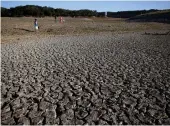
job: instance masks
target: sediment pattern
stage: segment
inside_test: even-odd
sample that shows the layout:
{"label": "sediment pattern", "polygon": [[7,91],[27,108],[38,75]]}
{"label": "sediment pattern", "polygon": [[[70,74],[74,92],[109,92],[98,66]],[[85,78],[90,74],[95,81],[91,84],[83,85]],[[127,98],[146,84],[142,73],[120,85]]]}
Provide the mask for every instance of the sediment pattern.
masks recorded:
{"label": "sediment pattern", "polygon": [[24,42],[10,43],[2,44],[1,55],[2,57],[1,66],[1,124],[28,124],[36,125],[43,124],[80,124],[98,124],[102,125],[109,124],[170,124],[170,36],[148,36],[137,33],[126,34],[110,34],[88,35],[77,36],[57,37],[48,37],[37,40],[27,40]]}

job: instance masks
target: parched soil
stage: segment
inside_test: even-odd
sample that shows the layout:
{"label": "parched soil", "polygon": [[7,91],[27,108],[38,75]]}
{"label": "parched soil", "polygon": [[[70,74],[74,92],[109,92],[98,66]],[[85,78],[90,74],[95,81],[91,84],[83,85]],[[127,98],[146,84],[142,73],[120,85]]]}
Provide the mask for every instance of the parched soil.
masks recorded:
{"label": "parched soil", "polygon": [[121,34],[111,33],[99,33],[95,35],[68,36],[62,37],[47,37],[35,39],[29,39],[15,43],[2,43],[1,56],[1,124],[13,124],[17,125],[22,124],[64,124],[62,125],[71,124],[93,124],[97,125],[114,124],[170,124],[170,35],[145,35],[140,33],[125,33]]}
{"label": "parched soil", "polygon": [[2,43],[6,43],[10,41],[15,41],[32,38],[39,36],[41,38],[45,36],[49,36],[68,35],[74,35],[91,34],[95,34],[101,32],[123,33],[126,32],[130,33],[131,32],[140,32],[140,31],[144,32],[150,30],[155,30],[159,31],[161,30],[166,31],[170,31],[170,24],[168,24],[149,22],[142,23],[136,22],[138,23],[132,22],[126,22],[125,19],[107,18],[78,18],[64,17],[65,22],[63,23],[59,23],[59,21],[56,22],[54,18],[47,17],[43,18],[37,18],[39,27],[40,28],[38,32],[35,32],[34,25],[33,26],[34,18],[32,17],[22,17],[18,18],[12,17],[2,17],[1,32],[2,37],[1,41]]}

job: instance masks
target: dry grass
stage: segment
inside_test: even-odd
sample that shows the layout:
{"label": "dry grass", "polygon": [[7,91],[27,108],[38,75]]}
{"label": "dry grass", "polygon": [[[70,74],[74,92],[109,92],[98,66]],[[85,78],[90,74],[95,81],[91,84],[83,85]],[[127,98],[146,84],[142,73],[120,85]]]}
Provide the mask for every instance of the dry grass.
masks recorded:
{"label": "dry grass", "polygon": [[166,29],[170,26],[169,24],[153,23],[134,23],[136,22],[130,23],[126,22],[124,19],[114,18],[68,18],[70,17],[65,18],[64,17],[65,21],[64,23],[55,22],[53,18],[48,17],[44,18],[37,18],[40,29],[37,33],[35,33],[33,24],[34,18],[32,17],[11,18],[8,17],[5,17],[1,18],[1,28],[2,42],[6,42],[10,40],[14,40],[18,39],[34,37],[48,35],[72,35],[87,34],[91,33],[108,32],[129,32],[133,31],[134,32],[138,31],[155,30],[162,30]]}

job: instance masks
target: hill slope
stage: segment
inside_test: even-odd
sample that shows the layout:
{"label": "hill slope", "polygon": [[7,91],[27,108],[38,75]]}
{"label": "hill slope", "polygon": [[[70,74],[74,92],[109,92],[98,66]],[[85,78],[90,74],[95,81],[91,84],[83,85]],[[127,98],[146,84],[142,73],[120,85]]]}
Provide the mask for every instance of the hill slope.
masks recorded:
{"label": "hill slope", "polygon": [[127,19],[130,21],[138,21],[153,22],[157,22],[170,23],[170,9],[166,10],[165,10],[154,12],[152,12],[144,14],[138,15],[134,17]]}

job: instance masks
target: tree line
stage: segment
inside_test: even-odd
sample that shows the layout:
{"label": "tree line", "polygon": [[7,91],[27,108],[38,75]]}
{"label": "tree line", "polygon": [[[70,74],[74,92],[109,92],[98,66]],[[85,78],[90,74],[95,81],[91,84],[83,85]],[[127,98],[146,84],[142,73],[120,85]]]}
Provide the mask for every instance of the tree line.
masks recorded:
{"label": "tree line", "polygon": [[38,17],[53,16],[72,16],[70,17],[79,16],[97,16],[97,11],[93,10],[83,9],[85,10],[70,10],[58,8],[56,9],[49,7],[44,6],[46,7],[44,7],[32,5],[27,5],[25,6],[18,6],[14,8],[6,9],[8,8],[1,7],[1,17],[15,17],[32,16]]}
{"label": "tree line", "polygon": [[[99,17],[103,17],[105,16],[105,12],[98,12],[95,10],[81,9],[83,10],[72,10],[57,8],[56,9],[51,7],[44,6],[44,7],[33,5],[27,5],[25,6],[19,6],[12,8],[8,9],[3,7],[1,7],[1,17],[15,17],[32,16],[37,17],[54,16],[68,16],[75,17],[82,16],[93,17],[91,16]],[[107,12],[107,17],[124,18],[128,18],[133,17],[137,15],[144,14],[150,12],[154,12],[159,10],[150,9],[152,10],[142,10],[130,11],[112,12]]]}

